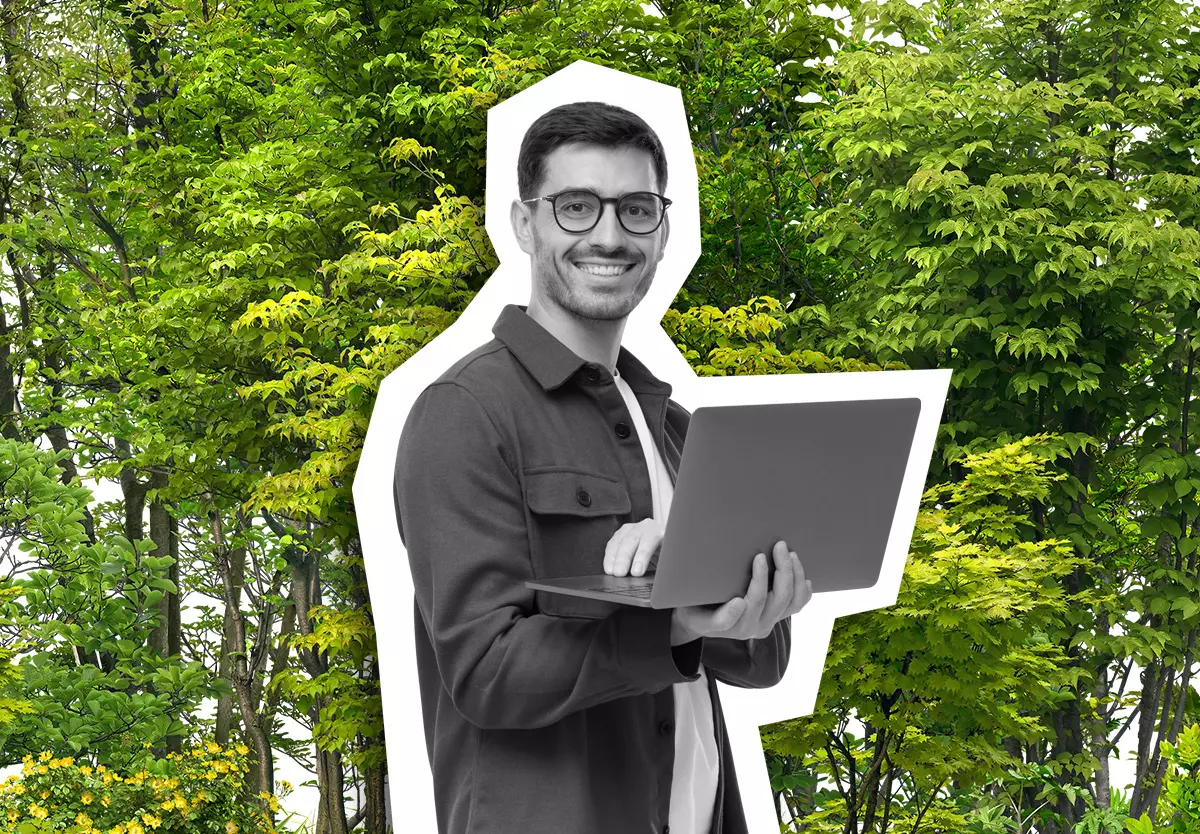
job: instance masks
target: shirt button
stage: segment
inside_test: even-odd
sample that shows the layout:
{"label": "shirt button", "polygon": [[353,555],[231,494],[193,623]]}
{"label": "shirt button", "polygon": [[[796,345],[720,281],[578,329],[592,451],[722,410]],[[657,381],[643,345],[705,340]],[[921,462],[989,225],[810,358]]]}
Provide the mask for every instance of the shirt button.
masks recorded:
{"label": "shirt button", "polygon": [[590,382],[595,382],[599,381],[600,377],[599,371],[593,367],[586,367],[584,374],[586,379]]}
{"label": "shirt button", "polygon": [[665,720],[660,723],[659,728],[660,735],[664,736],[668,736],[672,734],[674,727],[673,721],[669,720]]}
{"label": "shirt button", "polygon": [[589,493],[581,488],[577,492],[577,499],[580,505],[586,507],[590,506],[592,500]]}
{"label": "shirt button", "polygon": [[662,830],[662,834],[670,834],[670,827],[668,823],[666,826],[665,824]]}
{"label": "shirt button", "polygon": [[618,422],[615,427],[615,432],[618,438],[625,439],[629,437],[631,433],[630,427],[625,422]]}

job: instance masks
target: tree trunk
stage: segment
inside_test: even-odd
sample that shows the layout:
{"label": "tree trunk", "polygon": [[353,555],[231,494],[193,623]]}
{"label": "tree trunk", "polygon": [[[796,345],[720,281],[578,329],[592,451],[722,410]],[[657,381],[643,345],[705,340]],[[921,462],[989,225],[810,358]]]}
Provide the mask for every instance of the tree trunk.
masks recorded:
{"label": "tree trunk", "polygon": [[[240,609],[246,556],[245,547],[232,548],[228,559],[230,579],[230,587],[225,599],[221,652],[218,661],[218,677],[232,685],[232,655],[237,649],[233,612]],[[223,746],[229,744],[234,717],[233,709],[235,696],[232,689],[219,695],[217,704],[215,738],[216,742]]]}
{"label": "tree trunk", "polygon": [[[320,796],[316,834],[349,834],[343,793],[344,781],[340,752],[324,751],[317,747],[315,753],[316,772]],[[296,605],[296,625],[302,635],[312,634],[311,610],[321,604],[320,569],[320,555],[313,552],[302,552],[298,548],[288,547],[285,557],[292,569],[292,598]],[[297,655],[310,678],[316,678],[328,671],[327,659],[315,650],[301,648]],[[315,724],[326,701],[319,696],[309,714]]]}
{"label": "tree trunk", "polygon": [[229,655],[230,659],[229,680],[237,703],[246,741],[254,755],[248,780],[252,793],[274,793],[273,753],[265,724],[252,698],[252,684],[253,672],[249,664],[245,625],[240,608],[240,593],[235,593],[233,563],[245,560],[244,546],[239,545],[231,550],[243,552],[235,557],[226,545],[219,516],[215,511],[210,514],[210,522],[213,533],[215,561],[221,584],[226,613],[230,621]]}
{"label": "tree trunk", "polygon": [[[169,555],[171,550],[170,537],[170,519],[165,503],[156,495],[150,502],[149,515],[149,534],[156,547],[149,554],[156,558]],[[169,636],[170,602],[169,595],[165,594],[156,605],[156,622],[150,637],[150,649],[164,659],[169,656]],[[149,486],[151,490],[160,490],[166,486],[166,474],[157,472],[151,475]]]}

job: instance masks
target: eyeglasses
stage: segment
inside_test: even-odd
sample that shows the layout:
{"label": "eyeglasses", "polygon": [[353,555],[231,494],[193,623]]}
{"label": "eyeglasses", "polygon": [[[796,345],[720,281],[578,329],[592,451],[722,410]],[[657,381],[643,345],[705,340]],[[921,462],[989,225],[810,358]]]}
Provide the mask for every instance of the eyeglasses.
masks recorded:
{"label": "eyeglasses", "polygon": [[672,201],[652,192],[633,192],[617,198],[603,198],[590,190],[567,190],[556,194],[533,198],[521,202],[528,203],[544,200],[551,202],[556,221],[563,230],[572,233],[586,233],[599,223],[605,204],[615,204],[618,222],[625,231],[638,235],[651,234],[659,228]]}

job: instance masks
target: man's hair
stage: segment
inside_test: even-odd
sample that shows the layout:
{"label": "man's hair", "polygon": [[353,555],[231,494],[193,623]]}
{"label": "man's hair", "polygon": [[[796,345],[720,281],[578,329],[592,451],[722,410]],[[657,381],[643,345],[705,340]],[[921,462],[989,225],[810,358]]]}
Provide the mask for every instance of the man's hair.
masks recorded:
{"label": "man's hair", "polygon": [[561,146],[580,143],[617,148],[634,148],[647,151],[651,156],[660,191],[665,190],[667,179],[667,160],[661,141],[653,129],[639,116],[620,107],[600,102],[576,102],[554,108],[539,117],[528,129],[523,139],[518,158],[518,183],[521,200],[542,196],[536,193],[545,177],[545,158]]}

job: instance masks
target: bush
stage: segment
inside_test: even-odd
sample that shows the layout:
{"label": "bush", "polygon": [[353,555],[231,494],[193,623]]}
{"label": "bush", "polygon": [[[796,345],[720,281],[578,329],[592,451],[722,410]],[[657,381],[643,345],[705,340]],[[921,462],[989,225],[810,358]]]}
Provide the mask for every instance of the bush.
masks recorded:
{"label": "bush", "polygon": [[57,758],[48,751],[25,759],[22,773],[8,778],[0,787],[0,831],[4,834],[36,834],[40,832],[62,832],[66,834],[172,834],[176,832],[199,832],[215,834],[276,834],[272,816],[279,808],[277,798],[263,793],[257,799],[246,794],[247,749],[243,744],[223,748],[212,741],[160,759],[151,758],[138,770],[124,777],[102,765],[92,766],[69,757]]}

